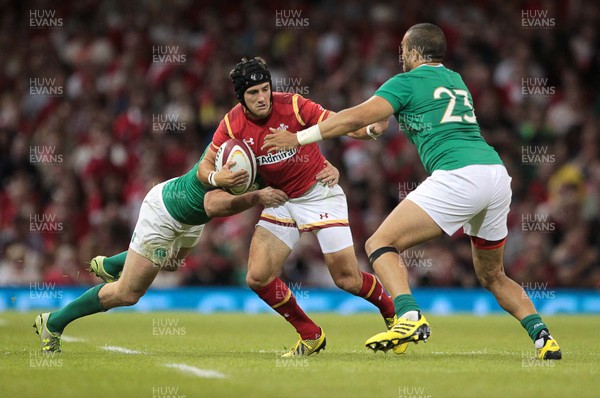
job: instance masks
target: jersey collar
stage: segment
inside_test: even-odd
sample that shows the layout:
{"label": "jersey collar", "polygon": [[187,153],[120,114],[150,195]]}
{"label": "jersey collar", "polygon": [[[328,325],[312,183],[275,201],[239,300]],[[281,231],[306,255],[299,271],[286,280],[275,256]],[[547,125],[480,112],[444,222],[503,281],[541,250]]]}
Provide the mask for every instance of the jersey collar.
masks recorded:
{"label": "jersey collar", "polygon": [[412,70],[415,70],[423,66],[434,67],[441,67],[445,66],[441,63],[437,65],[430,65],[423,63],[425,64],[422,64]]}

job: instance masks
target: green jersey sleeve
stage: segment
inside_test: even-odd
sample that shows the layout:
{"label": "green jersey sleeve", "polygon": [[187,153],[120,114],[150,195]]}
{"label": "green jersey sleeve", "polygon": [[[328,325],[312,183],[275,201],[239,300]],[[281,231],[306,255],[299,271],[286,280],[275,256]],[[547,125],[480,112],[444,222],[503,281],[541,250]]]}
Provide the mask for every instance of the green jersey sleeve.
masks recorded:
{"label": "green jersey sleeve", "polygon": [[402,131],[415,146],[426,171],[431,174],[436,170],[452,170],[475,164],[502,164],[497,152],[485,142],[476,119],[472,98],[467,87],[458,73],[452,71],[441,65],[422,65],[410,71],[394,76],[383,84],[374,94],[387,100],[394,109],[394,114]]}
{"label": "green jersey sleeve", "polygon": [[411,94],[410,86],[406,79],[398,79],[394,77],[384,83],[374,94],[387,100],[394,109],[394,113],[398,113],[410,100]]}

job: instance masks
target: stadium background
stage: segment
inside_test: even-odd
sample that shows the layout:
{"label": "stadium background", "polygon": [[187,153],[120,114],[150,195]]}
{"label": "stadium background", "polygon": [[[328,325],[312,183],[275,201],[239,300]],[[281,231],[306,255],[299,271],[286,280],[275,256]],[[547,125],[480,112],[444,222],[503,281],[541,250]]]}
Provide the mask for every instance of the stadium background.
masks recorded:
{"label": "stadium background", "polygon": [[[143,196],[154,184],[186,172],[198,159],[223,115],[236,101],[227,73],[242,56],[263,56],[272,68],[274,91],[294,91],[335,111],[363,102],[384,81],[400,71],[399,44],[407,27],[426,20],[441,25],[449,41],[445,65],[461,73],[472,94],[483,136],[499,151],[514,181],[505,271],[527,289],[600,288],[600,137],[598,121],[600,106],[599,5],[592,1],[462,1],[378,2],[340,1],[246,2],[177,0],[172,2],[138,1],[0,1],[0,285],[39,290],[44,286],[90,285],[99,282],[86,273],[86,262],[97,254],[110,255],[126,250]],[[321,144],[326,157],[339,169],[350,207],[350,219],[360,266],[369,270],[362,245],[395,205],[426,177],[415,150],[392,122],[389,133],[377,141],[364,142],[344,139]],[[258,208],[230,218],[213,220],[207,225],[200,244],[177,273],[161,273],[154,287],[243,285],[249,244],[258,213]],[[405,252],[414,287],[476,287],[468,239],[459,234]],[[315,240],[307,234],[285,265],[284,277],[296,290],[333,286]]]}

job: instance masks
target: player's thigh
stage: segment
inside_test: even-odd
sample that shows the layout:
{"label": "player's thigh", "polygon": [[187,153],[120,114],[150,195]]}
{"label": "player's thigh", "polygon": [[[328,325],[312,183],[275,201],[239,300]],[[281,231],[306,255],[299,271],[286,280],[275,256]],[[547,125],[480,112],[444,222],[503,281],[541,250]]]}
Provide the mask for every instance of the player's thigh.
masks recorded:
{"label": "player's thigh", "polygon": [[173,245],[182,231],[182,224],[175,220],[168,212],[165,206],[162,196],[162,189],[164,182],[153,187],[144,198],[130,244],[130,248],[137,253],[151,261],[151,262],[160,266],[177,255],[173,251]]}
{"label": "player's thigh", "polygon": [[248,267],[248,272],[249,278],[260,279],[260,280],[271,279],[279,273],[283,264],[300,238],[300,234],[296,224],[288,210],[285,204],[281,206],[264,208],[253,235],[250,247]]}
{"label": "player's thigh", "polygon": [[184,259],[198,243],[201,237],[205,225],[183,225],[178,233],[179,236],[176,238],[172,246],[173,255],[175,259]]}
{"label": "player's thigh", "polygon": [[[274,226],[264,225],[257,225],[251,241],[249,253],[247,281],[251,284],[256,282],[264,284],[269,282],[278,276],[285,261],[291,252],[291,248],[278,235],[287,234]],[[290,235],[297,234],[297,230],[293,232],[293,228],[287,228]],[[274,231],[279,230],[279,234]]]}
{"label": "player's thigh", "polygon": [[314,231],[324,256],[324,259],[333,278],[359,274],[358,264],[355,254],[351,231],[348,226],[342,226],[338,227],[333,227],[325,228]]}
{"label": "player's thigh", "polygon": [[186,263],[185,259],[198,243],[204,228],[204,225],[182,225],[177,232],[178,236],[174,240],[171,246],[170,253],[170,257],[160,266],[161,270],[170,272],[175,271],[185,267]]}
{"label": "player's thigh", "polygon": [[367,254],[371,253],[378,248],[391,245],[402,251],[419,244],[443,235],[443,231],[433,219],[420,207],[409,199],[405,199],[392,211],[367,242]]}
{"label": "player's thigh", "polygon": [[160,269],[148,259],[144,257],[130,248],[128,251],[121,277],[119,279],[116,283],[118,290],[122,292],[127,292],[136,293],[141,295],[145,293],[154,280]]}

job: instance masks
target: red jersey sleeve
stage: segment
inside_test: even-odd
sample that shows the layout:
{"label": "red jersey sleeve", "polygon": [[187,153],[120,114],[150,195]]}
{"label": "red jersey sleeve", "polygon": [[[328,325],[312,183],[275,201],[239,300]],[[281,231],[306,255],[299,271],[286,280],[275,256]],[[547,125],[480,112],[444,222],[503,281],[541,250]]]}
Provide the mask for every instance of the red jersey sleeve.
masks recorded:
{"label": "red jersey sleeve", "polygon": [[233,137],[229,123],[228,113],[221,121],[213,136],[212,143],[211,141],[210,147],[213,151],[217,152],[219,148],[224,142]]}
{"label": "red jersey sleeve", "polygon": [[297,94],[297,96],[294,100],[297,104],[299,114],[301,118],[305,123],[305,127],[309,127],[315,125],[328,117],[331,111],[325,109],[319,104],[316,103]]}

